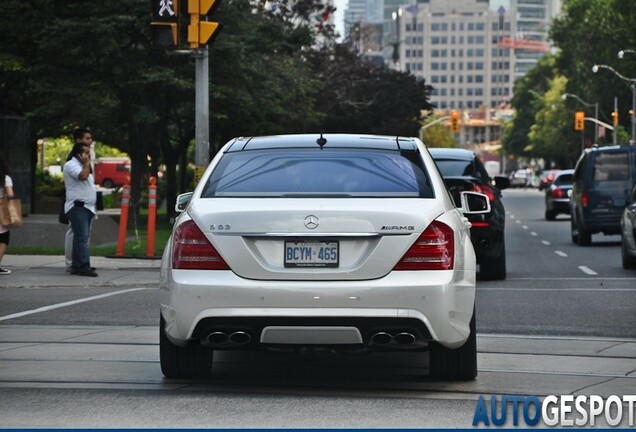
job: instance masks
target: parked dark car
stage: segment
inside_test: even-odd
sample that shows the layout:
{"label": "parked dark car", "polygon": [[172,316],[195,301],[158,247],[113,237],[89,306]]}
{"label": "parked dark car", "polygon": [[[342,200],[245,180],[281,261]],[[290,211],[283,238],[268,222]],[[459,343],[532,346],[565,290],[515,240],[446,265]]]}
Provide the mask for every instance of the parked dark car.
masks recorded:
{"label": "parked dark car", "polygon": [[636,187],[635,185],[628,198],[628,202],[621,219],[621,249],[622,265],[624,269],[636,269]]}
{"label": "parked dark car", "polygon": [[615,235],[621,232],[620,221],[630,192],[636,182],[636,146],[621,147],[617,146],[595,147],[585,150],[576,164],[573,180],[573,186],[570,202],[571,224],[571,238],[573,242],[583,246],[591,245],[591,234],[602,233],[608,235]]}
{"label": "parked dark car", "polygon": [[570,198],[572,187],[573,176],[574,170],[569,169],[558,172],[550,183],[545,192],[545,203],[546,207],[545,212],[545,220],[555,220],[558,214],[570,214]]}
{"label": "parked dark car", "polygon": [[483,193],[489,197],[491,204],[491,212],[477,215],[466,215],[472,224],[471,237],[480,269],[479,274],[481,280],[500,280],[506,278],[506,257],[504,236],[505,220],[505,211],[501,198],[500,190],[510,186],[510,179],[505,176],[495,176],[493,181],[486,171],[482,162],[474,152],[468,150],[455,148],[428,148],[432,155],[457,206],[460,206],[460,194],[464,191],[471,191]]}

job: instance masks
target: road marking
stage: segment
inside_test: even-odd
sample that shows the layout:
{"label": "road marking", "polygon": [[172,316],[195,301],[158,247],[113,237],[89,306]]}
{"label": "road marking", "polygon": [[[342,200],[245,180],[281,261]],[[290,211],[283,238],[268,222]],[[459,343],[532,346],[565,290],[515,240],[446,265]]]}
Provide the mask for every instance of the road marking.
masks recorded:
{"label": "road marking", "polygon": [[548,241],[544,240],[540,241],[543,243],[541,244],[548,245],[548,246],[552,244]]}
{"label": "road marking", "polygon": [[589,275],[597,275],[598,273],[589,268],[590,267],[584,266],[579,266],[578,268],[585,273]]}
{"label": "road marking", "polygon": [[[577,277],[555,278],[552,277],[548,278],[538,278],[535,277],[531,278],[506,278],[506,281],[545,281],[543,280],[552,281],[556,281],[577,280],[593,280],[595,279],[581,277]],[[636,278],[632,277],[605,277],[601,278],[595,278],[598,280],[607,280],[628,281],[636,281]]]}
{"label": "road marking", "polygon": [[562,257],[567,257],[568,255],[562,251],[558,250],[554,251],[554,253]]}
{"label": "road marking", "polygon": [[100,299],[116,295],[123,294],[136,291],[152,289],[150,288],[135,288],[126,290],[109,293],[76,300],[50,305],[27,311],[17,313],[0,317],[0,321],[3,321],[52,310],[60,308],[74,305],[86,302]]}
{"label": "road marking", "polygon": [[[504,287],[482,287],[478,286],[477,289],[480,291],[547,291],[566,292],[573,291],[586,292],[584,291],[595,292],[636,292],[636,289],[630,288],[607,288],[603,287],[597,288],[534,288],[522,287],[518,288]],[[589,279],[583,279],[586,280],[591,280]]]}
{"label": "road marking", "polygon": [[522,225],[522,228],[526,230],[527,230],[530,228],[526,225]]}
{"label": "road marking", "polygon": [[522,222],[519,220],[514,221],[519,224]]}
{"label": "road marking", "polygon": [[537,236],[539,235],[535,232],[530,232],[531,235],[536,237]]}
{"label": "road marking", "polygon": [[509,215],[511,219],[515,219],[515,216],[513,214],[509,214]]}

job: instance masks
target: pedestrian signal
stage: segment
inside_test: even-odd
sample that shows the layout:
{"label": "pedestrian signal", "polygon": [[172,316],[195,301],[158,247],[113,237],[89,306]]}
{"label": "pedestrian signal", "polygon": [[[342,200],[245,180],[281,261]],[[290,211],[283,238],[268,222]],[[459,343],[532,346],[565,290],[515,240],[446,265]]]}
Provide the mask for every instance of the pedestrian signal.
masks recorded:
{"label": "pedestrian signal", "polygon": [[152,14],[151,28],[152,32],[152,42],[155,47],[163,49],[174,49],[178,47],[178,0],[151,0]]}

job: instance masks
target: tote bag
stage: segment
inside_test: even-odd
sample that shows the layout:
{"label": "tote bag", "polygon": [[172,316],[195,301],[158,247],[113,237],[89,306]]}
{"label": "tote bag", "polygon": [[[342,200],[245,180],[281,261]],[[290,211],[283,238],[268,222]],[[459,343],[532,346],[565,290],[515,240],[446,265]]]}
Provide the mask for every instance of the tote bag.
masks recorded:
{"label": "tote bag", "polygon": [[19,228],[22,224],[22,214],[21,203],[20,199],[14,199],[8,200],[5,196],[0,199],[0,224],[5,226],[9,228]]}

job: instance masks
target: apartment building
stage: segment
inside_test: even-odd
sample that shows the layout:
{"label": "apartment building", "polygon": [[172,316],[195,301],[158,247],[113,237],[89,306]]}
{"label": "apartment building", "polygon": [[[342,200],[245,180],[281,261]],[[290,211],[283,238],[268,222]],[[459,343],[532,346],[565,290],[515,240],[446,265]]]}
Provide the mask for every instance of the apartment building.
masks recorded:
{"label": "apartment building", "polygon": [[399,70],[408,71],[425,80],[435,88],[430,101],[439,109],[452,109],[473,110],[483,106],[495,108],[507,103],[511,98],[514,82],[515,54],[513,49],[500,47],[499,42],[505,38],[512,38],[516,33],[516,24],[514,15],[503,7],[496,11],[490,9],[488,0],[419,0],[418,4],[398,9],[396,23],[400,40],[399,57],[394,67]]}

